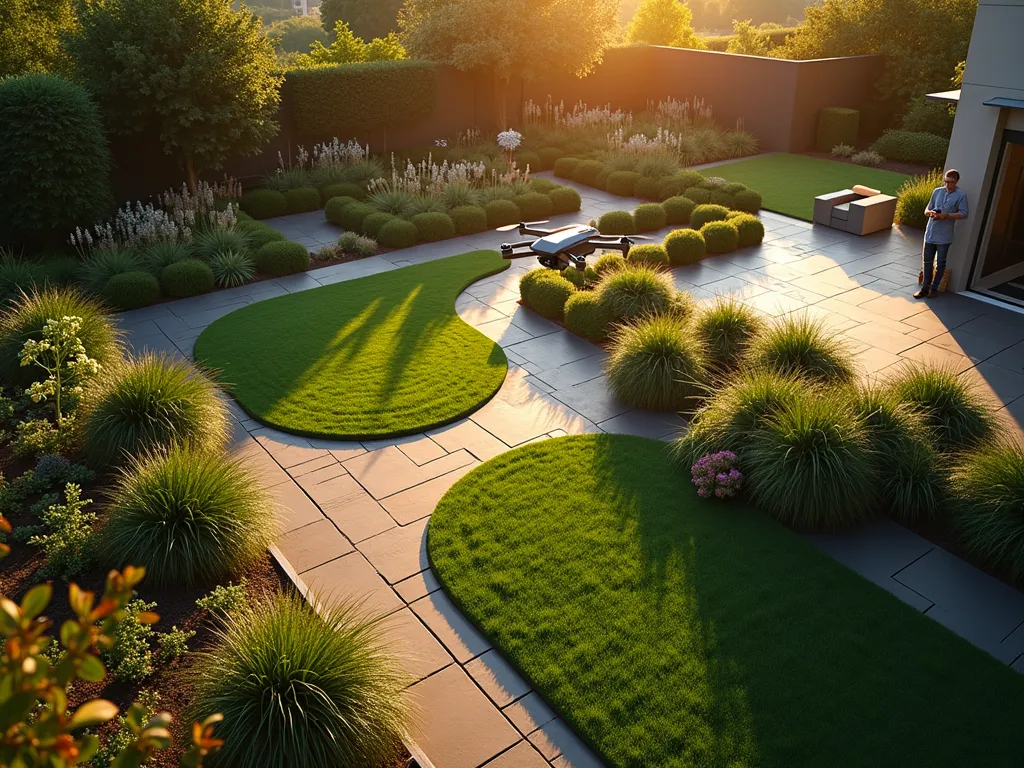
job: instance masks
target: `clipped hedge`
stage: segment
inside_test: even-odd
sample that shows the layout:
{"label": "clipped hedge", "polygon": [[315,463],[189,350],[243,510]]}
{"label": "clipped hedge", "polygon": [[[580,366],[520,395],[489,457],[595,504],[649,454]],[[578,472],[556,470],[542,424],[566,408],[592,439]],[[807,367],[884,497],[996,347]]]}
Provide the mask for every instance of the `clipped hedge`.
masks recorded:
{"label": "clipped hedge", "polygon": [[418,236],[418,228],[411,222],[397,217],[383,225],[378,233],[377,239],[380,245],[389,248],[405,248],[416,244]]}
{"label": "clipped hedge", "polygon": [[632,214],[627,211],[610,211],[601,215],[597,223],[597,227],[602,235],[629,235],[636,234],[636,224]]}
{"label": "clipped hedge", "polygon": [[605,340],[611,317],[601,303],[596,293],[592,291],[577,291],[568,298],[564,306],[564,321],[567,329],[576,334],[594,342],[601,342]]}
{"label": "clipped hedge", "polygon": [[283,194],[286,202],[286,210],[288,214],[302,213],[317,210],[321,207],[321,203],[320,192],[314,187],[298,187],[286,190]]}
{"label": "clipped hedge", "polygon": [[724,206],[712,204],[702,204],[696,206],[691,214],[690,219],[691,226],[696,229],[701,229],[704,224],[713,221],[725,220],[729,213],[729,209]]}
{"label": "clipped hedge", "polygon": [[170,264],[163,268],[160,277],[160,283],[164,293],[175,298],[184,298],[206,293],[213,290],[215,282],[211,267],[204,262],[197,259],[185,259]]}
{"label": "clipped hedge", "polygon": [[682,229],[674,231],[667,236],[664,242],[671,264],[676,265],[692,264],[702,260],[706,254],[706,244],[703,236],[699,231],[691,229]]}
{"label": "clipped hedge", "polygon": [[340,226],[346,230],[356,232],[362,232],[363,223],[367,217],[380,211],[366,203],[356,202],[346,206],[341,210],[340,217]]}
{"label": "clipped hedge", "polygon": [[763,222],[755,216],[747,213],[739,212],[731,212],[727,220],[737,228],[739,239],[739,247],[747,247],[760,244],[763,240],[765,232]]}
{"label": "clipped hedge", "polygon": [[240,198],[239,205],[242,210],[254,219],[260,220],[285,215],[287,211],[287,200],[282,192],[266,189],[257,189],[246,193]]}
{"label": "clipped hedge", "polygon": [[626,258],[628,262],[636,264],[645,264],[657,267],[667,267],[670,262],[669,256],[665,246],[656,244],[644,244],[631,247]]}
{"label": "clipped hedge", "polygon": [[576,182],[590,186],[595,186],[598,175],[604,168],[603,164],[595,160],[584,160],[577,164],[574,169],[572,175],[572,179]]}
{"label": "clipped hedge", "polygon": [[704,238],[708,253],[720,254],[734,251],[739,245],[739,232],[737,227],[732,221],[711,221],[701,226],[700,233]]}
{"label": "clipped hedge", "polygon": [[548,170],[553,169],[557,161],[564,154],[562,150],[556,147],[542,147],[537,153],[540,158],[541,163],[537,170]]}
{"label": "clipped hedge", "polygon": [[915,132],[899,130],[887,130],[872,146],[872,150],[891,160],[927,165],[934,168],[943,166],[949,149],[949,139],[927,132]]}
{"label": "clipped hedge", "polygon": [[565,186],[553,188],[548,194],[553,206],[553,212],[556,214],[561,214],[578,212],[581,208],[582,202],[581,197],[577,190]]}
{"label": "clipped hedge", "polygon": [[513,201],[519,209],[520,213],[524,220],[529,221],[539,221],[547,218],[553,214],[553,203],[551,199],[548,195],[537,192],[530,192],[525,194],[514,197]]}
{"label": "clipped hedge", "polygon": [[530,180],[529,187],[530,191],[542,193],[546,194],[557,188],[562,188],[558,184],[548,179],[542,178],[534,178]]}
{"label": "clipped hedge", "polygon": [[329,198],[325,206],[325,217],[329,222],[338,226],[342,226],[342,215],[345,209],[350,205],[360,202],[353,197],[343,196]]}
{"label": "clipped hedge", "polygon": [[302,272],[309,268],[310,256],[307,247],[292,241],[279,241],[269,243],[260,248],[255,255],[255,262],[258,270],[266,275],[282,276]]}
{"label": "clipped hedge", "polygon": [[104,290],[104,297],[113,306],[122,310],[130,310],[151,305],[158,301],[161,294],[159,282],[152,273],[139,270],[114,275],[108,280]]}
{"label": "clipped hedge", "polygon": [[568,179],[572,179],[574,172],[581,161],[577,158],[571,157],[560,157],[555,162],[553,168],[553,172],[556,177]]}
{"label": "clipped hedge", "polygon": [[516,158],[517,167],[524,171],[528,170],[535,173],[541,170],[542,161],[539,155],[535,152],[527,150],[518,152]]}
{"label": "clipped hedge", "polygon": [[733,194],[734,205],[733,207],[738,210],[750,213],[755,213],[761,209],[762,205],[762,197],[761,193],[755,190],[746,189]]}
{"label": "clipped hedge", "polygon": [[684,196],[691,200],[698,205],[710,203],[711,195],[711,191],[702,187],[695,186],[689,188],[684,192]]}
{"label": "clipped hedge", "polygon": [[860,115],[858,110],[841,107],[824,107],[819,111],[816,136],[816,149],[820,152],[831,152],[832,148],[840,144],[856,146],[859,129]]}
{"label": "clipped hedge", "polygon": [[386,212],[377,212],[366,217],[363,221],[362,226],[362,230],[365,235],[376,238],[384,225],[398,217]]}
{"label": "clipped hedge", "polygon": [[488,227],[487,214],[484,208],[476,205],[457,206],[448,213],[455,226],[456,232],[460,235],[474,234],[485,231]]}
{"label": "clipped hedge", "polygon": [[659,195],[660,180],[652,177],[642,177],[635,182],[633,195],[645,200],[656,201],[661,199]]}
{"label": "clipped hedge", "polygon": [[639,206],[633,211],[633,216],[637,232],[646,232],[658,230],[666,226],[667,220],[667,215],[665,210],[660,203],[646,203]]}
{"label": "clipped hedge", "polygon": [[268,225],[254,221],[248,222],[238,222],[235,226],[236,231],[242,232],[245,236],[250,250],[256,250],[269,242],[285,240],[285,236]]}
{"label": "clipped hedge", "polygon": [[683,225],[689,223],[691,215],[695,207],[695,203],[687,197],[681,196],[669,197],[661,204],[665,212],[666,220],[666,225]]}
{"label": "clipped hedge", "polygon": [[359,184],[348,182],[333,184],[325,186],[320,189],[320,197],[324,205],[331,199],[337,197],[349,197],[360,201],[365,199],[366,195],[365,191]]}
{"label": "clipped hedge", "polygon": [[435,242],[454,237],[456,232],[455,222],[447,214],[439,212],[424,212],[413,216],[411,222],[416,228],[419,240],[423,242]]}
{"label": "clipped hedge", "polygon": [[492,200],[484,206],[487,218],[487,223],[489,228],[493,229],[497,227],[518,223],[522,220],[518,206],[511,200]]}
{"label": "clipped hedge", "polygon": [[553,270],[545,270],[546,274],[539,277],[528,289],[529,302],[532,308],[544,317],[551,319],[558,319],[562,317],[567,300],[576,290],[575,286],[568,280]]}
{"label": "clipped hedge", "polygon": [[605,187],[606,191],[612,194],[629,197],[633,195],[636,182],[641,178],[640,174],[634,171],[614,171],[609,174],[606,180]]}
{"label": "clipped hedge", "polygon": [[664,201],[670,198],[682,195],[687,187],[682,181],[673,177],[662,179],[659,184],[658,191],[658,201]]}
{"label": "clipped hedge", "polygon": [[413,60],[349,64],[288,71],[283,88],[283,101],[297,134],[309,137],[350,136],[368,131],[413,123],[432,114],[436,105],[437,83],[435,63]]}

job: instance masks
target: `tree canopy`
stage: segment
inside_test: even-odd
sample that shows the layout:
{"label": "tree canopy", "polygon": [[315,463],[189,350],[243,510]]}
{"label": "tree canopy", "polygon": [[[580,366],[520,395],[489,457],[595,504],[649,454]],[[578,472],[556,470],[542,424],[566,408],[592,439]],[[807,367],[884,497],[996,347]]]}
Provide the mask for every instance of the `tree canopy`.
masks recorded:
{"label": "tree canopy", "polygon": [[342,21],[348,23],[354,35],[365,40],[384,38],[390,33],[398,30],[397,16],[404,0],[323,0],[320,7],[320,14],[323,27],[328,33],[333,33],[337,22]]}
{"label": "tree canopy", "polygon": [[703,47],[692,26],[692,12],[687,4],[678,0],[642,0],[628,27],[627,38],[629,42],[688,48],[699,48]]}
{"label": "tree canopy", "polygon": [[60,45],[60,36],[74,27],[75,19],[69,0],[3,0],[0,4],[0,77],[35,72],[56,72],[66,67],[67,58]]}
{"label": "tree canopy", "polygon": [[376,38],[368,43],[355,35],[346,22],[340,21],[335,24],[334,40],[326,47],[319,41],[315,41],[306,55],[299,56],[295,63],[298,68],[329,65],[401,60],[407,58],[405,50],[396,33],[390,32],[383,38]]}

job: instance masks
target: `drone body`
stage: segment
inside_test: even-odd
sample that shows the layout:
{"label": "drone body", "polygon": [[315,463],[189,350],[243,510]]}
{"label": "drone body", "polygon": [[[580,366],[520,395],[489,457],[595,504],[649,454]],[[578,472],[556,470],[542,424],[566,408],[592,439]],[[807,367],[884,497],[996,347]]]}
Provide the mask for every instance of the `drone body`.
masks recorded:
{"label": "drone body", "polygon": [[534,222],[499,228],[499,232],[517,229],[520,235],[530,235],[536,238],[513,243],[504,243],[500,245],[502,256],[506,259],[536,256],[542,266],[560,271],[571,267],[583,271],[586,267],[586,257],[594,253],[597,248],[620,250],[625,257],[634,241],[628,237],[603,236],[595,227],[576,224],[549,230],[539,229],[532,225],[546,222]]}

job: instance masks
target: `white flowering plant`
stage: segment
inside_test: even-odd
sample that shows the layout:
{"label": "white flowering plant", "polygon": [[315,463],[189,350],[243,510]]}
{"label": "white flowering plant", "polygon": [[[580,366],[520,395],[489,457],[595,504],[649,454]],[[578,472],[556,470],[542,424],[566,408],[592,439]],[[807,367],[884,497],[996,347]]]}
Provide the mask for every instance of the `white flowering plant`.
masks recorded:
{"label": "white flowering plant", "polygon": [[19,354],[21,367],[33,365],[43,369],[48,376],[45,380],[33,382],[25,392],[36,404],[52,399],[58,428],[63,426],[66,419],[62,405],[62,397],[78,397],[83,391],[83,382],[99,372],[101,365],[94,359],[89,357],[85,348],[78,335],[83,320],[76,316],[65,316],[59,319],[48,319],[42,331],[42,339],[28,339]]}

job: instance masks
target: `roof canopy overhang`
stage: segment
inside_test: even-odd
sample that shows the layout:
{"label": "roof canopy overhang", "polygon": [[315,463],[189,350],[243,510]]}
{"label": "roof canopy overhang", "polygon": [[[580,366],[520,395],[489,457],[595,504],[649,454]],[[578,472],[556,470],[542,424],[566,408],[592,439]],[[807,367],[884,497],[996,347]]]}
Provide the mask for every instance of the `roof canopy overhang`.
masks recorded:
{"label": "roof canopy overhang", "polygon": [[951,90],[947,91],[927,94],[926,99],[937,102],[956,105],[960,99],[961,90]]}

